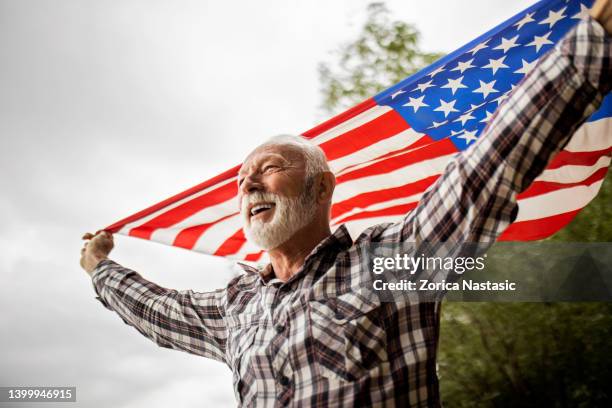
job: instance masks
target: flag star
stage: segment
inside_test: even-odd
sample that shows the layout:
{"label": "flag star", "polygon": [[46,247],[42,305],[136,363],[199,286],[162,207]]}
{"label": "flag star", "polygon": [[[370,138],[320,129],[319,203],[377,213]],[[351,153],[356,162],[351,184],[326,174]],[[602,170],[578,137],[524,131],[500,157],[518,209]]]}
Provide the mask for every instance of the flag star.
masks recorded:
{"label": "flag star", "polygon": [[433,79],[434,76],[444,71],[445,69],[441,66],[439,67],[430,73],[428,75]]}
{"label": "flag star", "polygon": [[551,33],[549,30],[549,32],[542,36],[534,36],[534,40],[530,43],[529,43],[524,46],[535,46],[536,48],[536,53],[537,51],[538,53],[542,46],[546,45],[547,44],[552,44],[554,43],[547,38],[549,37]]}
{"label": "flag star", "polygon": [[429,128],[437,128],[441,126],[447,122],[439,122],[433,121],[432,127],[431,125]]}
{"label": "flag star", "polygon": [[492,118],[493,114],[485,109],[485,113],[486,115],[480,122],[484,123],[488,123],[491,118]]}
{"label": "flag star", "polygon": [[471,115],[471,112],[466,112],[457,119],[454,121],[461,121],[461,125],[464,126],[466,122],[472,119],[475,119],[475,117]]}
{"label": "flag star", "polygon": [[409,97],[409,102],[408,102],[402,106],[407,107],[412,107],[415,113],[417,112],[419,108],[428,106],[430,105],[425,104],[423,100],[425,96],[424,95],[418,98]]}
{"label": "flag star", "polygon": [[476,93],[481,93],[483,94],[483,98],[486,99],[490,93],[499,92],[499,91],[493,88],[495,84],[496,80],[494,80],[488,83],[482,82],[484,81],[479,80],[480,84],[479,88],[474,90],[473,92]]}
{"label": "flag star", "polygon": [[391,95],[391,99],[393,100],[394,99],[398,96],[404,93],[405,93],[405,91],[400,89],[400,90],[397,91]]}
{"label": "flag star", "polygon": [[484,104],[485,106],[485,102],[479,104],[478,105],[470,104],[470,111],[473,111],[483,106]]}
{"label": "flag star", "polygon": [[572,19],[586,19],[589,15],[589,8],[584,5],[585,4],[580,4],[580,11],[574,15],[573,14]]}
{"label": "flag star", "polygon": [[478,51],[488,47],[488,45],[487,44],[489,40],[486,41],[481,43],[477,45],[470,50],[468,52],[472,54],[473,57]]}
{"label": "flag star", "polygon": [[504,93],[500,96],[492,100],[492,102],[497,102],[498,106],[508,98],[511,92],[511,90]]}
{"label": "flag star", "polygon": [[522,59],[522,67],[513,73],[526,75],[527,74],[534,68],[537,63],[537,59],[531,62],[527,62],[526,60]]}
{"label": "flag star", "polygon": [[548,17],[540,22],[538,23],[541,24],[549,24],[549,28],[551,28],[559,21],[566,17],[564,13],[567,7],[563,7],[562,9],[555,12],[551,10],[549,13]]}
{"label": "flag star", "polygon": [[433,85],[432,84],[432,80],[431,80],[424,83],[420,84],[417,85],[418,90],[422,92],[424,92],[427,88],[435,86]]}
{"label": "flag star", "polygon": [[517,30],[519,30],[526,24],[530,22],[534,22],[536,20],[532,18],[535,13],[534,11],[533,13],[529,13],[524,16],[521,20],[514,24],[514,26],[517,26]]}
{"label": "flag star", "polygon": [[498,69],[503,68],[509,68],[509,66],[508,66],[503,63],[506,57],[507,56],[504,56],[498,59],[489,59],[489,64],[486,65],[481,68],[491,68],[494,76]]}
{"label": "flag star", "polygon": [[501,44],[494,48],[492,49],[497,50],[503,50],[504,54],[508,52],[511,48],[520,46],[516,42],[519,37],[517,34],[514,38],[508,39],[502,37],[501,42]]}
{"label": "flag star", "polygon": [[450,138],[451,137],[452,137],[460,134],[464,132],[460,131],[457,131],[451,130]]}
{"label": "flag star", "polygon": [[465,130],[462,134],[457,136],[457,137],[466,141],[466,145],[468,145],[472,142],[478,140],[478,138],[476,135],[477,130],[469,131]]}
{"label": "flag star", "polygon": [[452,100],[448,102],[444,101],[445,100],[440,99],[440,106],[437,108],[433,110],[435,111],[439,111],[444,113],[445,118],[447,117],[449,113],[454,112],[458,112],[459,110],[453,107],[455,106],[456,100]]}
{"label": "flag star", "polygon": [[454,95],[458,88],[467,88],[467,86],[463,84],[462,85],[463,76],[460,77],[455,79],[448,79],[448,83],[445,85],[441,86],[441,88],[450,88],[453,95]]}
{"label": "flag star", "polygon": [[451,69],[451,71],[460,71],[460,72],[462,75],[464,71],[470,68],[474,67],[476,66],[471,64],[474,60],[474,58],[471,59],[467,61],[459,62],[455,68]]}

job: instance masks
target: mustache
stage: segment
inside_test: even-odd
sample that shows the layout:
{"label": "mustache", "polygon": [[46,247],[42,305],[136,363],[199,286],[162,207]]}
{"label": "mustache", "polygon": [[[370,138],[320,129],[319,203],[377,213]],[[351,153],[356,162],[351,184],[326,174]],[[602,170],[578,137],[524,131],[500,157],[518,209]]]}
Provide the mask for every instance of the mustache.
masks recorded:
{"label": "mustache", "polygon": [[247,195],[242,197],[241,208],[241,212],[245,212],[248,211],[248,206],[252,204],[263,202],[269,202],[276,203],[282,199],[278,194],[267,192],[262,192],[258,191]]}

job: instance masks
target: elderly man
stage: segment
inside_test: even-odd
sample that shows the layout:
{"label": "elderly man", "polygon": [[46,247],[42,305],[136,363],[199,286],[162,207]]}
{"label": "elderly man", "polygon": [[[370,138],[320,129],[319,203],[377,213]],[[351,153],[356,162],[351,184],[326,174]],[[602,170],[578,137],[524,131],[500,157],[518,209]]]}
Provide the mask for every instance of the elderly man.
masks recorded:
{"label": "elderly man", "polygon": [[595,110],[612,87],[612,6],[609,0],[598,0],[589,17],[568,34],[555,49],[544,58],[497,113],[490,126],[472,148],[455,158],[433,187],[424,194],[418,206],[399,223],[372,226],[354,241],[343,226],[330,232],[330,208],[335,182],[321,149],[298,137],[276,137],[256,149],[246,158],[239,174],[239,200],[247,238],[268,252],[271,263],[261,270],[242,265],[246,273],[232,280],[225,288],[206,293],[165,289],[106,258],[114,244],[109,233],[85,234],[88,241],[82,251],[81,265],[91,276],[100,301],[156,344],[225,362],[233,372],[236,397],[241,405],[274,406],[294,405],[305,406],[436,406],[440,405],[435,363],[439,323],[439,302],[381,302],[363,295],[360,251],[366,246],[379,243],[450,241],[457,242],[492,242],[517,216],[516,194],[526,189],[578,126]]}

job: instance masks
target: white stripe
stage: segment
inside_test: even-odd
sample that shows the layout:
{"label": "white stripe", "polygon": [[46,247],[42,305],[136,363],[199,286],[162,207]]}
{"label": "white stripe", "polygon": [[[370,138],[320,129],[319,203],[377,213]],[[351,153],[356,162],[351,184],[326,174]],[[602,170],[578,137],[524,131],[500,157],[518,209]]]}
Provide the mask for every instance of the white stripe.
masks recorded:
{"label": "white stripe", "polygon": [[329,163],[332,170],[336,175],[340,175],[347,171],[353,171],[356,167],[346,168],[357,165],[368,165],[373,163],[373,160],[380,156],[396,150],[408,147],[423,137],[424,135],[415,131],[411,128],[382,140],[364,148],[334,160]]}
{"label": "white stripe", "polygon": [[377,105],[373,107],[344,122],[343,122],[313,138],[312,141],[317,144],[321,144],[325,142],[361,126],[379,117],[388,112],[394,110],[390,107]]}
{"label": "white stripe", "polygon": [[375,211],[384,209],[400,205],[408,204],[418,202],[423,192],[406,197],[402,197],[386,201],[379,202],[363,207],[356,207],[349,211],[340,215],[337,217],[331,220],[331,224],[335,224],[340,220],[350,216],[354,214],[360,213],[366,211]]}
{"label": "white stripe", "polygon": [[161,228],[154,231],[151,236],[151,240],[163,242],[168,242],[172,243],[180,231],[191,227],[216,221],[239,210],[236,197],[233,198],[219,204],[203,209],[181,221],[175,224],[170,228]]}
{"label": "white stripe", "polygon": [[198,239],[194,246],[194,250],[211,254],[215,253],[224,242],[239,229],[242,228],[242,217],[238,214],[212,226],[203,234]]}
{"label": "white stripe", "polygon": [[595,151],[609,148],[612,144],[612,118],[603,118],[596,121],[584,123],[574,134],[564,149],[571,152]]}
{"label": "white stripe", "polygon": [[519,205],[519,209],[516,221],[525,221],[538,219],[552,216],[580,209],[587,205],[599,190],[603,182],[603,179],[588,186],[577,186],[559,190],[536,196],[518,200]]}
{"label": "white stripe", "polygon": [[120,229],[119,233],[128,235],[131,229],[142,225],[161,214],[166,212],[194,199],[203,195],[215,189],[219,188],[228,184],[236,182],[236,176],[233,176],[225,182],[218,183],[211,186],[201,191],[194,194],[190,195],[151,214],[147,216],[141,218],[125,225]]}
{"label": "white stripe", "polygon": [[535,179],[535,181],[541,181],[561,183],[567,184],[579,182],[584,180],[600,169],[608,167],[611,161],[610,156],[601,156],[594,165],[590,166],[578,165],[566,165],[558,168],[545,170],[542,174]]}
{"label": "white stripe", "polygon": [[228,255],[228,258],[241,260],[245,258],[247,255],[261,251],[261,249],[256,246],[252,243],[247,240],[243,246],[239,249],[239,251],[234,254],[230,255]]}
{"label": "white stripe", "polygon": [[334,202],[343,201],[361,193],[402,186],[402,185],[418,181],[428,177],[441,174],[455,154],[451,154],[428,160],[423,161],[410,165],[401,168],[388,173],[380,174],[347,181],[339,184],[334,193]]}

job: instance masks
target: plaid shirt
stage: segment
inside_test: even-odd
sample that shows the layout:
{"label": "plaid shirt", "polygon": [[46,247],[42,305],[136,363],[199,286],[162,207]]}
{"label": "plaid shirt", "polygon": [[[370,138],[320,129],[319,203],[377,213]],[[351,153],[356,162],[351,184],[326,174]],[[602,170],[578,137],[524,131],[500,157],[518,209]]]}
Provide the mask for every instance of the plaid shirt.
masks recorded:
{"label": "plaid shirt", "polygon": [[440,405],[436,367],[436,356],[439,327],[440,304],[436,302],[381,302],[363,293],[361,252],[364,247],[374,243],[421,242],[493,242],[517,215],[516,195],[525,189],[544,168],[553,155],[563,147],[575,130],[599,105],[611,86],[612,48],[610,38],[596,21],[588,19],[579,24],[555,49],[546,56],[500,108],[483,136],[468,150],[457,156],[436,183],[423,196],[418,207],[398,223],[378,225],[367,229],[354,242],[343,225],[313,250],[300,270],[285,283],[274,278],[270,266],[260,271],[243,264],[246,273],[232,280],[225,288],[206,293],[170,290],[143,279],[139,274],[110,260],[102,260],[93,273],[94,288],[103,304],[120,315],[124,321],[161,346],[215,359],[226,363],[233,372],[236,398],[242,406],[436,406]]}

